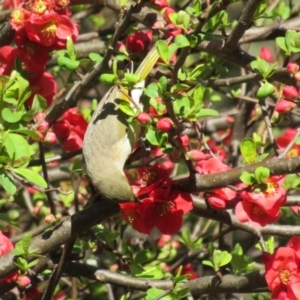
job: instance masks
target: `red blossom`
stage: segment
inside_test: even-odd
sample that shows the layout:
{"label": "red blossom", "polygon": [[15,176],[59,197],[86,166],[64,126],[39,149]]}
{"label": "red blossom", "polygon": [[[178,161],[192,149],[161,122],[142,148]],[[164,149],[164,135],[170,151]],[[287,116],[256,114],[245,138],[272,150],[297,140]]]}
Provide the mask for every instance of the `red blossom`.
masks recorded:
{"label": "red blossom", "polygon": [[182,219],[183,215],[190,211],[193,206],[192,197],[187,193],[174,190],[170,190],[170,186],[166,188],[158,188],[152,191],[147,198],[142,199],[140,203],[128,203],[120,204],[121,214],[124,219],[132,224],[133,228],[142,233],[147,234],[156,226],[163,234],[169,235],[178,232],[182,225]]}
{"label": "red blossom", "polygon": [[145,125],[151,123],[152,119],[150,115],[149,114],[145,112],[141,112],[136,118],[136,119],[140,124]]}
{"label": "red blossom", "polygon": [[[294,138],[297,133],[297,129],[293,128],[287,128],[283,135],[279,136],[276,140],[277,145],[278,145],[281,150],[284,150],[287,146]],[[300,145],[294,144],[291,150],[288,152],[287,157],[291,157],[298,156],[300,153]]]}
{"label": "red blossom", "polygon": [[63,139],[61,143],[64,150],[67,151],[74,151],[79,149],[82,148],[83,144],[83,140],[82,139],[77,133],[73,132],[71,132],[69,136],[67,138]]}
{"label": "red blossom", "polygon": [[127,50],[132,53],[147,53],[150,48],[152,41],[152,32],[153,31],[149,30],[146,32],[140,31],[136,31],[132,34],[127,37],[125,42]]}
{"label": "red blossom", "polygon": [[273,254],[265,253],[262,256],[262,260],[265,265],[266,270],[265,275],[269,290],[272,291],[272,299],[283,299],[284,294],[288,297],[287,299],[295,300],[299,299],[300,293],[300,263],[299,259],[296,254],[295,249],[288,247],[279,247]]}
{"label": "red blossom", "polygon": [[14,61],[20,54],[19,50],[10,46],[4,46],[0,48],[0,75],[10,75],[10,74],[14,67]]}
{"label": "red blossom", "polygon": [[169,5],[168,1],[164,0],[150,0],[150,3],[154,5],[154,6],[157,10],[161,10],[166,7],[169,7],[170,3]]}
{"label": "red blossom", "polygon": [[55,79],[52,75],[52,74],[46,72],[36,79],[30,79],[30,88],[32,92],[31,96],[30,97],[27,101],[28,105],[31,106],[32,104],[33,99],[36,94],[38,94],[45,98],[47,103],[47,107],[49,107],[52,103],[54,95],[56,95],[57,91],[57,84]]}
{"label": "red blossom", "polygon": [[182,29],[173,24],[168,24],[166,27],[167,31],[166,29],[166,36],[169,37],[174,37],[174,38],[180,34],[182,33]]}
{"label": "red blossom", "polygon": [[274,60],[273,55],[269,48],[267,47],[265,47],[263,46],[260,51],[260,58],[266,60],[268,62],[272,63]]}
{"label": "red blossom", "polygon": [[176,13],[176,12],[173,8],[169,7],[165,9],[163,13],[163,17],[167,23],[172,23],[172,22],[169,16],[171,14]]}
{"label": "red blossom", "polygon": [[52,46],[53,49],[57,49],[65,46],[68,35],[74,42],[77,40],[78,34],[78,30],[76,25],[72,22],[70,18],[64,15],[60,15],[54,12],[50,12],[39,16],[31,17],[25,20],[24,25],[28,38],[32,41],[48,47]]}
{"label": "red blossom", "polygon": [[55,123],[54,124],[52,128],[53,128],[53,132],[55,133],[58,138],[67,138],[71,131],[71,126],[68,120],[64,119],[65,120],[60,120]]}
{"label": "red blossom", "polygon": [[181,276],[182,275],[189,275],[188,280],[192,280],[196,279],[200,277],[194,270],[191,263],[189,263],[182,266]]}

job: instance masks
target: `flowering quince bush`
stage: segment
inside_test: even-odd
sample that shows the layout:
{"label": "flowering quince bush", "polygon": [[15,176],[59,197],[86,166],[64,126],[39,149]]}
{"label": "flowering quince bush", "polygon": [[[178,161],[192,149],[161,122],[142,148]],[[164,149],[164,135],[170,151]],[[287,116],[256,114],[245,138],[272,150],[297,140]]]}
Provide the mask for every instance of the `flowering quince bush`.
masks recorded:
{"label": "flowering quince bush", "polygon": [[[0,298],[21,299],[139,299],[152,300],[230,298],[300,300],[300,144],[299,117],[300,85],[299,56],[300,50],[299,9],[281,0],[276,2],[259,0],[240,1],[230,0],[177,2],[165,0],[133,1],[108,1],[103,5],[92,0],[5,0],[0,3],[3,13],[0,37]],[[96,179],[88,176],[87,159],[81,156],[91,125],[111,119],[115,122],[93,135],[95,143],[105,135],[107,145],[99,145],[100,165],[97,154],[92,158],[98,171],[107,179],[98,186],[91,185]],[[127,184],[135,199],[105,199],[101,192],[101,185],[110,185],[112,190],[121,188],[121,182]],[[120,174],[111,173],[124,155],[129,141],[132,150]],[[125,144],[117,151],[112,141],[115,137]],[[119,124],[125,127],[124,133],[114,135]],[[108,113],[103,107],[115,105]]]}

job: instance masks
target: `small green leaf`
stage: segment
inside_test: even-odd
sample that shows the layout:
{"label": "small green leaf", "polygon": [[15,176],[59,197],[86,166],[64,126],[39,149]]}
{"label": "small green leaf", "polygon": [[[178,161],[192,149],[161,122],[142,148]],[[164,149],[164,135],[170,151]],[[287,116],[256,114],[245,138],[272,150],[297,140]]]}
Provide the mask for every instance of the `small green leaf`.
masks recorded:
{"label": "small green leaf", "polygon": [[100,54],[96,53],[90,53],[89,56],[90,59],[95,62],[100,62],[104,59],[103,58]]}
{"label": "small green leaf", "polygon": [[118,108],[127,115],[130,116],[135,116],[136,114],[134,110],[131,106],[129,102],[127,101],[121,100],[118,104]]}
{"label": "small green leaf", "polygon": [[158,89],[158,84],[156,83],[152,83],[150,84],[145,88],[143,88],[145,95],[146,95],[151,98],[155,98],[159,96]]}
{"label": "small green leaf", "polygon": [[124,76],[128,83],[132,84],[136,84],[137,83],[141,80],[141,76],[136,74],[129,73],[125,73]]}
{"label": "small green leaf", "polygon": [[9,109],[5,107],[2,111],[2,117],[4,120],[5,121],[9,123],[15,123],[21,120],[22,117],[24,113],[22,111],[14,112],[13,112]]}
{"label": "small green leaf", "polygon": [[100,81],[107,84],[111,84],[115,82],[118,79],[116,75],[112,74],[109,74],[105,73],[100,76]]}
{"label": "small green leaf", "polygon": [[258,167],[257,169],[256,167],[255,174],[256,180],[259,182],[263,182],[270,177],[270,170],[268,168],[262,167]]}
{"label": "small green leaf", "polygon": [[168,46],[166,42],[162,40],[158,40],[156,43],[156,47],[160,57],[167,65],[169,62],[169,51]]}
{"label": "small green leaf", "polygon": [[80,65],[80,61],[70,59],[70,58],[62,56],[59,56],[57,60],[58,65],[63,68],[71,71],[75,71],[79,66]]}
{"label": "small green leaf", "polygon": [[213,109],[202,108],[196,115],[197,118],[203,118],[217,116],[219,115],[218,111],[217,111]]}
{"label": "small green leaf", "polygon": [[242,172],[242,174],[240,176],[240,180],[244,183],[248,185],[251,185],[256,183],[257,182],[255,177],[254,174],[246,172]]}
{"label": "small green leaf", "polygon": [[67,37],[66,50],[68,55],[71,60],[75,61],[76,59],[76,55],[74,46],[72,38],[69,36]]}
{"label": "small green leaf", "polygon": [[15,194],[17,190],[13,180],[9,177],[4,169],[0,169],[0,184],[5,190],[8,194],[13,195]]}
{"label": "small green leaf", "polygon": [[273,85],[266,81],[259,89],[260,90],[258,90],[256,95],[258,99],[263,99],[269,96],[275,92],[275,89]]}
{"label": "small green leaf", "polygon": [[244,159],[247,163],[252,163],[254,162],[257,155],[256,149],[256,145],[254,141],[250,138],[247,138],[242,141],[240,145],[240,150],[242,155]]}
{"label": "small green leaf", "polygon": [[190,46],[190,42],[189,41],[184,35],[180,34],[177,36],[176,37],[174,43],[176,44],[178,48],[182,48]]}
{"label": "small green leaf", "polygon": [[17,168],[12,170],[14,172],[25,178],[28,181],[40,186],[44,188],[47,188],[48,185],[47,184],[43,177],[41,175],[30,169],[24,168]]}
{"label": "small green leaf", "polygon": [[30,157],[31,153],[30,154],[30,149],[28,143],[24,137],[18,134],[13,133],[9,132],[6,137],[4,143],[4,145],[7,151],[10,158],[19,159],[22,157]]}
{"label": "small green leaf", "polygon": [[207,260],[203,260],[202,263],[204,265],[206,265],[210,267],[214,268],[214,265],[211,261]]}
{"label": "small green leaf", "polygon": [[137,264],[141,264],[146,263],[150,259],[152,255],[150,250],[146,249],[143,250],[138,253],[137,254],[134,259],[134,262]]}

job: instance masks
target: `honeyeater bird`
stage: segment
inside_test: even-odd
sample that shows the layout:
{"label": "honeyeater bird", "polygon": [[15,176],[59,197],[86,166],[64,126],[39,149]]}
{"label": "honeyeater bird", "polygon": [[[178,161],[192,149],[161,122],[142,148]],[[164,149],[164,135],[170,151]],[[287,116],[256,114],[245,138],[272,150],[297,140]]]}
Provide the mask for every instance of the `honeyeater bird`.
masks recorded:
{"label": "honeyeater bird", "polygon": [[114,84],[104,96],[99,103],[90,121],[84,137],[83,146],[83,153],[86,171],[95,189],[104,197],[119,202],[134,201],[135,198],[131,187],[128,182],[123,170],[125,163],[132,151],[137,139],[139,128],[137,121],[129,124],[126,120],[128,118],[118,107],[118,100],[130,101],[131,97],[139,105],[139,101],[142,94],[141,87],[144,86],[146,77],[148,76],[159,57],[156,47],[154,46],[141,63],[135,73],[140,76],[140,81],[135,85],[133,90],[129,91]]}

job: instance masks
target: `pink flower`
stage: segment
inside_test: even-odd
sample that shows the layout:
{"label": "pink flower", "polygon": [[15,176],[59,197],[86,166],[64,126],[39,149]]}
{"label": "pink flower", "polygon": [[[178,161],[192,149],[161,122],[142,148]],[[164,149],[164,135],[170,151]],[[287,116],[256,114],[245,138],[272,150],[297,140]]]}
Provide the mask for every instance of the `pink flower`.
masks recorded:
{"label": "pink flower", "polygon": [[143,125],[147,125],[147,124],[151,123],[152,119],[150,115],[149,114],[145,112],[141,112],[136,118],[136,119],[139,123]]}

